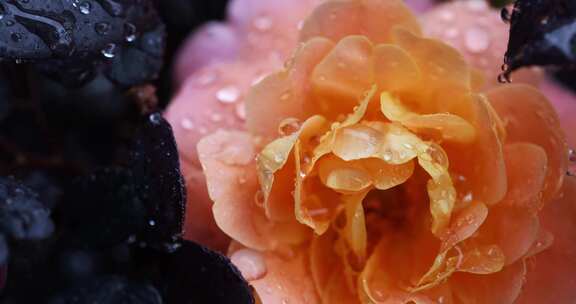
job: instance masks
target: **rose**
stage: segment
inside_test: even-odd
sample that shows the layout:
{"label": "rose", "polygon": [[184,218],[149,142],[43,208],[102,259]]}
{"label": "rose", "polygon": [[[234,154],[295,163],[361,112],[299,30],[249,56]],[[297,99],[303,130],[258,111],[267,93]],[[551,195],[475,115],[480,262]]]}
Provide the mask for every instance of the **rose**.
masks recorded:
{"label": "rose", "polygon": [[[268,268],[271,269],[277,268],[278,267],[273,267],[275,262],[274,258],[273,256],[269,256],[268,252],[267,254],[268,258]],[[229,155],[225,154],[224,153],[224,157],[222,158],[225,162],[229,162],[233,163],[235,162],[234,158]],[[271,272],[266,278],[267,281],[274,280],[276,272]],[[248,178],[246,177],[240,177],[239,180],[244,180],[244,184],[248,183]],[[501,286],[502,290],[506,291],[507,290],[511,290],[503,286]],[[301,277],[305,277],[305,273],[301,273],[297,276]],[[288,275],[280,276],[281,277],[277,280],[284,279]],[[240,253],[244,253],[244,255],[242,255],[247,257],[245,249],[244,251],[240,251]],[[239,161],[243,162],[246,161],[247,158],[244,158]],[[276,292],[275,295],[281,295],[281,292]],[[236,214],[241,217],[241,212],[240,212]],[[222,187],[214,187],[217,188],[227,188],[224,186]],[[217,147],[218,146],[212,145],[209,146],[213,147]],[[221,144],[226,145],[226,142]],[[216,189],[218,191],[222,189]],[[298,258],[294,260],[298,261]],[[280,266],[282,266],[282,263],[280,263]],[[265,288],[261,288],[262,291]],[[233,257],[237,256],[238,255],[234,255]],[[222,185],[226,185],[228,184],[224,184]],[[217,155],[219,154],[214,154]],[[460,289],[463,290],[465,289]]]}

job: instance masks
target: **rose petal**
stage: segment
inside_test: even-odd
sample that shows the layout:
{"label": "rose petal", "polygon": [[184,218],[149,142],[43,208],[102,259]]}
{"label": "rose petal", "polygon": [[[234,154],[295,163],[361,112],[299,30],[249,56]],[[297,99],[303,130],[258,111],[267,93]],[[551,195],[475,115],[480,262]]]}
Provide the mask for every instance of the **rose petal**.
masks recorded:
{"label": "rose petal", "polygon": [[228,245],[229,239],[216,224],[214,218],[212,211],[213,202],[208,196],[206,184],[206,178],[201,170],[191,166],[182,161],[181,165],[188,193],[187,198],[184,235],[185,239],[194,241],[219,251],[224,252]]}
{"label": "rose petal", "polygon": [[479,232],[481,238],[486,243],[495,243],[501,248],[506,258],[506,264],[509,265],[524,257],[531,248],[539,235],[540,224],[538,217],[534,215],[526,209],[498,205],[490,210],[489,216]]}
{"label": "rose petal", "polygon": [[526,85],[506,85],[492,90],[487,93],[487,97],[505,123],[509,142],[528,142],[536,144],[545,149],[548,156],[548,167],[543,199],[546,202],[556,197],[564,179],[567,165],[567,151],[566,140],[556,113],[546,98],[538,91]]}
{"label": "rose petal", "polygon": [[274,137],[277,135],[276,131],[283,119],[290,118],[300,119],[302,121],[306,119],[305,108],[309,102],[307,97],[309,77],[313,69],[318,63],[332,48],[333,44],[327,40],[322,38],[317,38],[311,40],[302,46],[295,54],[291,65],[285,70],[269,76],[256,85],[248,94],[246,98],[247,124],[248,130],[253,134],[267,137]]}
{"label": "rose petal", "polygon": [[365,36],[349,36],[338,42],[334,48],[315,68],[311,77],[311,82],[315,94],[321,104],[319,109],[329,109],[330,113],[321,113],[329,117],[336,117],[338,114],[347,113],[351,110],[363,93],[371,87],[374,80],[373,59],[373,45]]}
{"label": "rose petal", "polygon": [[374,66],[376,83],[379,89],[390,92],[394,92],[409,87],[413,82],[418,82],[421,76],[421,73],[416,63],[405,50],[395,45],[389,44],[379,44],[374,49]]}
{"label": "rose petal", "polygon": [[504,151],[506,164],[508,175],[508,191],[502,202],[504,204],[525,208],[533,212],[536,212],[541,209],[544,203],[542,196],[542,191],[544,190],[548,159],[545,150],[539,146],[528,143],[516,143],[506,145]]}
{"label": "rose petal", "polygon": [[455,297],[462,303],[485,303],[504,304],[513,303],[518,297],[522,289],[526,274],[526,268],[523,262],[520,261],[512,265],[505,267],[502,271],[488,275],[479,275],[464,273],[456,273],[450,280],[450,284],[452,284]]}
{"label": "rose petal", "polygon": [[388,93],[386,92],[381,94],[381,112],[391,121],[400,123],[407,128],[413,131],[423,133],[427,131],[434,131],[440,135],[440,139],[465,143],[472,142],[476,136],[474,126],[459,116],[445,113],[429,114],[420,115],[409,110],[399,100]]}
{"label": "rose petal", "polygon": [[255,153],[251,136],[242,132],[231,132],[219,131],[201,140],[198,145],[198,150],[207,180],[209,195],[214,202],[213,211],[216,222],[221,229],[231,237],[247,247],[262,250],[275,248],[279,242],[298,243],[306,237],[306,230],[302,225],[289,223],[285,224],[275,223],[268,221],[260,208],[255,201],[258,186],[254,161]]}
{"label": "rose petal", "polygon": [[562,189],[562,198],[545,206],[541,213],[542,225],[554,235],[554,243],[546,250],[536,256],[528,275],[527,281],[520,299],[518,300],[518,304],[557,303],[569,303],[576,298],[576,278],[573,273],[576,268],[576,220],[576,205],[573,200],[576,195],[576,181],[572,179],[567,179]]}
{"label": "rose petal", "polygon": [[292,256],[284,257],[274,253],[264,253],[263,255],[266,266],[267,272],[265,276],[259,279],[250,282],[256,291],[260,299],[261,303],[271,303],[275,304],[288,303],[306,303],[311,304],[320,303],[314,287],[314,283],[308,267],[307,256],[303,251],[295,250]]}
{"label": "rose petal", "polygon": [[239,38],[236,32],[231,26],[222,23],[212,22],[203,26],[193,35],[184,42],[184,46],[181,47],[176,57],[177,59],[174,65],[175,81],[178,84],[182,84],[190,76],[203,67],[215,63],[229,62],[237,57],[240,46]]}
{"label": "rose petal", "polygon": [[323,184],[330,188],[342,193],[352,193],[364,190],[372,185],[372,177],[368,171],[363,167],[361,162],[347,162],[333,155],[329,155],[321,159],[318,163],[318,173]]}
{"label": "rose petal", "polygon": [[469,120],[473,124],[477,134],[476,139],[473,143],[465,145],[455,144],[448,142],[443,145],[450,160],[450,170],[452,174],[459,176],[465,181],[459,185],[458,190],[461,193],[469,193],[472,199],[483,202],[488,205],[492,205],[498,202],[505,196],[507,189],[507,183],[506,170],[502,148],[496,122],[490,114],[490,110],[480,97],[476,97],[472,99],[474,112],[473,118]]}
{"label": "rose petal", "polygon": [[565,88],[560,84],[556,83],[552,80],[549,79],[544,81],[541,87],[542,92],[548,97],[555,108],[560,118],[561,125],[568,139],[568,143],[572,146],[576,146],[576,128],[576,120],[573,118],[576,117],[576,97],[569,88]]}
{"label": "rose petal", "polygon": [[344,1],[329,1],[315,9],[313,13],[306,21],[301,31],[301,41],[306,41],[312,37],[321,36],[326,37],[334,41],[338,41],[347,36],[354,35],[365,35],[374,43],[378,44],[391,42],[392,28],[396,26],[400,26],[417,34],[421,32],[418,22],[414,16],[401,0],[368,0],[354,1],[346,0]]}

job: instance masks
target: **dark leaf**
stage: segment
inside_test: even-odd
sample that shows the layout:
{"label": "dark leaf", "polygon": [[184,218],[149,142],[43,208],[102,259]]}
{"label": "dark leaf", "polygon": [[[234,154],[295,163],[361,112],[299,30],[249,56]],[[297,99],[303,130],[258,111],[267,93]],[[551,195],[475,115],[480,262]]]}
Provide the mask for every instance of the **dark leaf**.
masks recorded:
{"label": "dark leaf", "polygon": [[[39,59],[77,57],[84,57],[102,52],[109,44],[123,44],[127,37],[137,31],[143,32],[155,27],[159,21],[150,0],[100,0],[96,1],[80,0],[65,1],[61,0],[43,0],[9,1],[3,0],[0,4],[3,18],[0,30],[0,58]],[[134,30],[127,30],[128,27],[134,27]]]}
{"label": "dark leaf", "polygon": [[144,83],[153,79],[156,79],[163,64],[163,53],[165,45],[165,29],[163,25],[159,25],[157,28],[145,33],[140,37],[133,36],[134,43],[118,49],[111,64],[106,67],[106,73],[111,80],[125,87]]}
{"label": "dark leaf", "polygon": [[[34,62],[39,70],[53,76],[69,86],[79,86],[90,80],[100,69],[117,64],[118,53],[126,49],[143,49],[138,41],[139,37],[163,27],[151,0],[74,0],[70,1],[58,0],[43,0],[9,1],[0,1],[0,57]],[[136,81],[127,85],[132,85],[153,79],[158,72],[162,62],[162,52],[153,54],[146,52],[146,59],[138,59],[140,66],[138,79],[119,79],[127,81]],[[135,67],[125,65],[116,69],[124,70],[135,78]],[[109,76],[115,80],[114,75]],[[164,33],[161,38],[163,42]]]}
{"label": "dark leaf", "polygon": [[54,298],[49,304],[91,304],[95,303],[102,304],[159,304],[163,303],[158,291],[153,287],[149,285],[130,281],[121,277],[113,276],[111,277],[103,277],[90,280]]}
{"label": "dark leaf", "polygon": [[137,133],[131,156],[131,167],[138,186],[137,191],[142,199],[148,213],[147,223],[141,241],[156,248],[171,250],[177,243],[182,234],[184,210],[186,201],[184,181],[180,171],[179,157],[171,126],[159,113],[150,114]]}
{"label": "dark leaf", "polygon": [[107,168],[96,172],[80,179],[75,186],[68,190],[63,210],[64,218],[64,233],[70,237],[74,243],[83,247],[95,247],[100,248],[113,246],[127,240],[131,236],[141,231],[146,219],[146,211],[134,182],[132,173],[125,169],[117,168]]}
{"label": "dark leaf", "polygon": [[[576,33],[576,1],[570,0],[520,0],[515,3],[510,20],[511,24],[509,44],[505,59],[507,73],[524,66],[539,65],[573,66],[576,61],[575,37]],[[510,15],[504,12],[503,16]]]}
{"label": "dark leaf", "polygon": [[2,289],[3,285],[3,275],[1,272],[3,271],[3,267],[7,261],[7,260],[9,253],[8,244],[7,246],[6,240],[3,234],[0,234],[0,289]]}
{"label": "dark leaf", "polygon": [[166,304],[226,304],[230,303],[239,304],[254,304],[251,288],[228,258],[192,242],[184,241],[179,249],[170,254],[154,252],[149,252],[145,260],[159,260],[157,271],[153,276],[153,281],[162,295]]}
{"label": "dark leaf", "polygon": [[17,240],[34,240],[47,238],[53,233],[54,226],[50,217],[50,210],[38,201],[36,194],[26,187],[10,178],[0,178],[0,231],[8,236]]}

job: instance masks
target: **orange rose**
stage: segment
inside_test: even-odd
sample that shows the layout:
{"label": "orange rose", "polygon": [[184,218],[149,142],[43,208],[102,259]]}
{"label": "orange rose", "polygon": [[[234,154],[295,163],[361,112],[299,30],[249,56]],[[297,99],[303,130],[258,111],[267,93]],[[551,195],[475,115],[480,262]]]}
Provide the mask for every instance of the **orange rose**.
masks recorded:
{"label": "orange rose", "polygon": [[[545,97],[527,85],[506,85],[481,94],[482,75],[469,67],[459,52],[438,40],[423,38],[417,21],[400,0],[343,0],[327,2],[318,7],[304,25],[300,33],[302,43],[283,70],[268,77],[253,87],[246,99],[247,131],[220,131],[199,141],[198,152],[206,177],[216,223],[236,242],[231,249],[232,261],[250,264],[242,273],[254,284],[263,303],[274,303],[278,299],[299,303],[513,303],[519,295],[526,276],[528,259],[547,248],[554,237],[540,227],[539,210],[559,195],[567,165],[567,149],[557,116]],[[267,271],[266,280],[259,280]]]}

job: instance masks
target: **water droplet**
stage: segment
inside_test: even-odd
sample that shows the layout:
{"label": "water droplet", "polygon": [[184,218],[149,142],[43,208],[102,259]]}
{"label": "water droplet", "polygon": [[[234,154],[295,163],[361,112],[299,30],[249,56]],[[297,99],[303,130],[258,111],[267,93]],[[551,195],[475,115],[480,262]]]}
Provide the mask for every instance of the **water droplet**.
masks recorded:
{"label": "water droplet", "polygon": [[136,40],[137,36],[137,31],[136,26],[130,23],[126,23],[124,26],[124,30],[125,40],[128,42],[133,42]]}
{"label": "water droplet", "polygon": [[216,81],[217,77],[216,73],[204,73],[195,78],[195,83],[200,86],[204,87],[212,84]]}
{"label": "water droplet", "polygon": [[246,107],[244,103],[240,103],[236,105],[236,114],[239,119],[244,120],[246,119]]}
{"label": "water droplet", "polygon": [[101,54],[105,57],[109,59],[111,59],[115,57],[116,55],[116,51],[117,47],[116,44],[112,43],[108,44],[107,44],[104,49],[101,50]]}
{"label": "water droplet", "polygon": [[305,22],[302,20],[298,22],[297,25],[297,30],[299,31],[303,29]]}
{"label": "water droplet", "polygon": [[110,25],[108,22],[99,22],[95,24],[95,31],[100,35],[106,35],[109,31],[111,26]]}
{"label": "water droplet", "polygon": [[300,123],[298,119],[294,118],[289,118],[284,120],[280,123],[278,131],[280,135],[285,136],[291,135],[292,134],[296,132],[300,129]]}
{"label": "water droplet", "polygon": [[439,12],[439,17],[442,21],[449,22],[455,19],[455,17],[454,13],[449,10],[443,10]]}
{"label": "water droplet", "polygon": [[491,40],[490,33],[486,29],[479,27],[472,27],[467,30],[465,34],[465,45],[467,49],[471,52],[476,53],[480,53],[485,51],[490,48]]}
{"label": "water droplet", "polygon": [[160,113],[154,113],[149,115],[149,121],[154,124],[157,125],[162,121],[162,118]]}
{"label": "water droplet", "polygon": [[473,199],[473,194],[470,192],[468,192],[462,199],[462,201],[468,203],[472,201]]}
{"label": "water droplet", "polygon": [[265,198],[264,197],[264,193],[260,190],[258,190],[255,195],[254,200],[256,205],[259,207],[263,208],[264,206],[264,202]]}
{"label": "water droplet", "polygon": [[89,2],[85,1],[73,0],[75,1],[71,4],[75,7],[83,14],[86,15],[90,14],[91,10],[91,5]]}
{"label": "water droplet", "polygon": [[256,85],[262,81],[262,80],[266,78],[267,74],[261,74],[256,77],[255,77],[251,83],[252,86]]}
{"label": "water droplet", "polygon": [[211,115],[211,120],[214,122],[218,122],[222,121],[223,118],[221,114],[215,113]]}
{"label": "water droplet", "polygon": [[511,18],[511,14],[509,10],[506,8],[502,8],[500,15],[502,20],[507,23],[510,22]]}
{"label": "water droplet", "polygon": [[233,86],[226,86],[218,91],[216,94],[216,98],[221,102],[227,104],[229,104],[237,102],[240,96],[240,91],[237,87]]}
{"label": "water droplet", "polygon": [[185,118],[181,120],[181,127],[186,130],[190,130],[194,129],[194,125],[192,121],[190,119],[186,118]]}
{"label": "water droplet", "polygon": [[13,33],[11,34],[11,38],[14,42],[18,42],[21,41],[23,37],[22,36],[21,34],[17,33]]}
{"label": "water droplet", "polygon": [[285,101],[286,101],[291,97],[291,93],[289,92],[285,92],[280,96],[280,100]]}
{"label": "water droplet", "polygon": [[470,11],[476,12],[480,12],[485,10],[488,9],[488,6],[485,0],[468,0],[467,6]]}
{"label": "water droplet", "polygon": [[511,83],[511,81],[510,74],[508,72],[504,72],[504,73],[499,74],[498,78],[498,82],[501,83]]}
{"label": "water droplet", "polygon": [[273,22],[271,18],[267,16],[259,16],[261,17],[257,17],[253,22],[253,26],[258,30],[263,32],[267,31],[271,29],[273,25]]}
{"label": "water droplet", "polygon": [[457,28],[450,28],[446,30],[444,34],[446,38],[451,39],[457,38],[460,33],[460,30]]}
{"label": "water droplet", "polygon": [[247,181],[247,180],[244,176],[240,176],[238,179],[238,183],[242,185],[246,183]]}
{"label": "water droplet", "polygon": [[115,17],[118,17],[124,15],[124,5],[118,1],[116,0],[96,0],[109,14]]}

